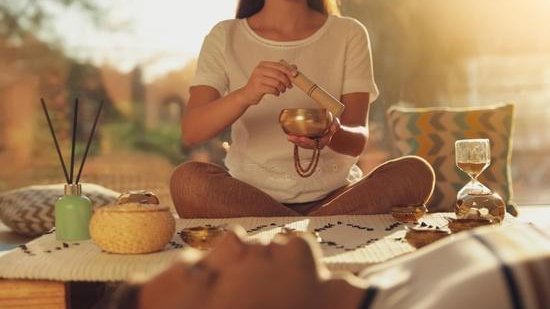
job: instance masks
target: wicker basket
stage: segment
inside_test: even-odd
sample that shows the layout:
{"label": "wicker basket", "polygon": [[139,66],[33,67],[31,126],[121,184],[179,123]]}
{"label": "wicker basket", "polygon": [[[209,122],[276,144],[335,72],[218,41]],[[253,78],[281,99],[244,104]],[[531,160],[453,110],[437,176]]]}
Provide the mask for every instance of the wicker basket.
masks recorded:
{"label": "wicker basket", "polygon": [[175,220],[168,207],[164,206],[146,204],[128,203],[128,204],[104,206],[95,210],[90,223],[90,232],[92,240],[102,249],[108,252],[122,254],[137,254],[148,253],[162,250],[171,239],[175,231]]}

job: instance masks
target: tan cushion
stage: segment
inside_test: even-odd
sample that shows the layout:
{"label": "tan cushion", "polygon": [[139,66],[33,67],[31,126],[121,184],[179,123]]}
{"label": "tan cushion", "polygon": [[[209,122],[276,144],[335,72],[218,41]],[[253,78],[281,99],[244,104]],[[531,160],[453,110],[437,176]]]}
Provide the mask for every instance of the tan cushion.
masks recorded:
{"label": "tan cushion", "polygon": [[467,138],[488,138],[491,143],[491,164],[478,179],[486,186],[500,194],[508,205],[507,210],[516,216],[517,211],[512,202],[511,156],[512,150],[512,135],[514,108],[513,103],[477,108],[411,108],[396,106],[390,108],[387,113],[390,131],[394,141],[394,146],[399,155],[416,155],[425,158],[434,168],[436,175],[436,184],[433,196],[428,204],[428,208],[432,211],[454,211],[457,193],[468,181],[468,176],[456,167],[454,146],[455,140]]}
{"label": "tan cushion", "polygon": [[[52,185],[41,185],[25,187],[0,194],[0,220],[7,226],[17,233],[28,236],[35,236],[43,234],[47,232],[54,227],[54,205],[56,201],[64,192],[64,184],[56,184]],[[82,192],[91,200],[93,207],[100,206],[112,203],[116,200],[120,193],[95,184],[82,184]]]}

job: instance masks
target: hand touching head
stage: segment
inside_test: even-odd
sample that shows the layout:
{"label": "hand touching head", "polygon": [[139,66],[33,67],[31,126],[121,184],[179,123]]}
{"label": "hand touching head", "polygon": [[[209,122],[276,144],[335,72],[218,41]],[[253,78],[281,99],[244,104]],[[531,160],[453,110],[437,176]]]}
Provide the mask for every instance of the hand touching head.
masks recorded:
{"label": "hand touching head", "polygon": [[321,277],[326,275],[326,270],[318,264],[319,247],[313,239],[292,236],[288,237],[284,236],[278,237],[269,244],[252,243],[243,241],[244,232],[241,227],[228,232],[212,250],[197,261],[198,251],[193,249],[184,250],[183,259],[144,284],[140,298],[140,302],[144,308],[152,307],[173,308],[301,308],[318,307],[316,294],[320,289]]}

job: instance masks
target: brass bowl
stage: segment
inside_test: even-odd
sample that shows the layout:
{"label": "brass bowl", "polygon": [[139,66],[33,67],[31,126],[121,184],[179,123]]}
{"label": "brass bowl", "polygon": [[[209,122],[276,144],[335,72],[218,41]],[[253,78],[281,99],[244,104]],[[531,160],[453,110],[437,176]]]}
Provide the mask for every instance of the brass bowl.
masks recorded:
{"label": "brass bowl", "polygon": [[218,240],[220,240],[227,230],[221,226],[194,226],[196,227],[186,228],[180,232],[180,236],[183,241],[192,247],[202,250],[207,250],[213,248],[216,244]]}
{"label": "brass bowl", "polygon": [[474,218],[470,219],[466,218],[461,218],[457,219],[452,219],[448,220],[450,221],[448,225],[449,229],[454,233],[457,233],[461,231],[468,230],[478,227],[488,225],[494,224],[495,222],[487,218]]}
{"label": "brass bowl", "polygon": [[287,134],[312,138],[317,138],[323,136],[328,131],[333,119],[333,117],[331,113],[325,109],[294,108],[295,109],[283,109],[279,116],[279,122],[284,132]]}
{"label": "brass bowl", "polygon": [[425,229],[409,228],[406,233],[405,238],[407,242],[411,245],[416,248],[420,248],[430,244],[445,237],[450,236],[451,232],[447,230],[429,229]]}
{"label": "brass bowl", "polygon": [[394,219],[400,222],[407,223],[416,223],[422,217],[427,213],[427,208],[423,205],[397,205],[392,207],[390,212]]}

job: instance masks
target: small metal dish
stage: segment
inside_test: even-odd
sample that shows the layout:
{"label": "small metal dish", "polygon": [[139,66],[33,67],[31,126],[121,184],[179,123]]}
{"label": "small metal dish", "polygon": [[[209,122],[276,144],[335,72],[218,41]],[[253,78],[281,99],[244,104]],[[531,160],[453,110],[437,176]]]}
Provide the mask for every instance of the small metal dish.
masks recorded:
{"label": "small metal dish", "polygon": [[415,223],[427,213],[427,208],[423,205],[396,205],[391,208],[390,212],[394,219],[400,222],[405,223]]}
{"label": "small metal dish", "polygon": [[182,230],[179,234],[181,238],[184,242],[192,247],[202,250],[207,250],[213,248],[216,244],[219,239],[225,234],[227,230],[222,226],[195,226],[197,227],[186,228]]}
{"label": "small metal dish", "polygon": [[495,222],[490,219],[486,218],[463,218],[457,219],[451,218],[450,217],[448,226],[450,230],[454,233],[457,233],[461,231],[468,230],[478,227],[488,225],[494,224]]}
{"label": "small metal dish", "polygon": [[446,230],[436,229],[428,229],[408,228],[406,233],[405,238],[409,244],[416,248],[420,248],[425,246],[434,242],[450,235],[450,231]]}

